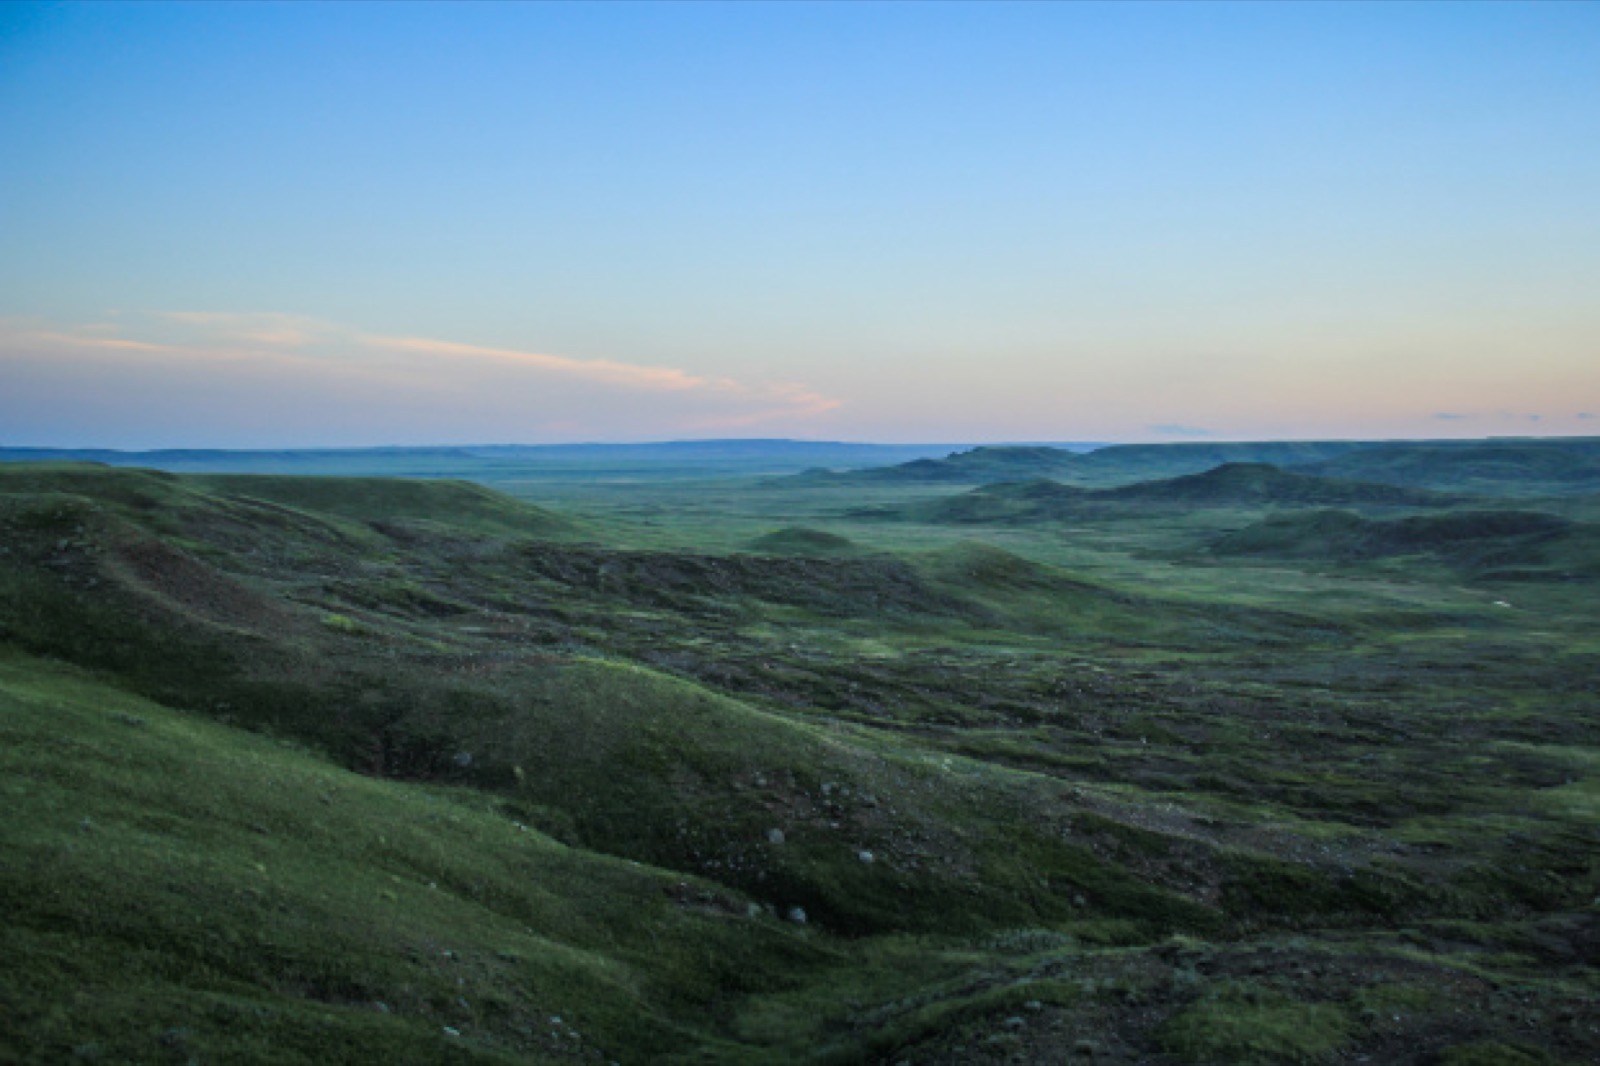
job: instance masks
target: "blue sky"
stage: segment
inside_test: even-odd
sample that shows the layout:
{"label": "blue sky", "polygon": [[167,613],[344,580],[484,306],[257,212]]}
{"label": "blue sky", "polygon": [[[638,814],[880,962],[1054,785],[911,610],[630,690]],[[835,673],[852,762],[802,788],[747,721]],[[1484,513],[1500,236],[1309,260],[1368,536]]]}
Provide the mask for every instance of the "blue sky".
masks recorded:
{"label": "blue sky", "polygon": [[1143,439],[1591,433],[1600,421],[1600,4],[600,4],[586,5],[0,4],[0,445],[259,446],[763,436],[897,440]]}

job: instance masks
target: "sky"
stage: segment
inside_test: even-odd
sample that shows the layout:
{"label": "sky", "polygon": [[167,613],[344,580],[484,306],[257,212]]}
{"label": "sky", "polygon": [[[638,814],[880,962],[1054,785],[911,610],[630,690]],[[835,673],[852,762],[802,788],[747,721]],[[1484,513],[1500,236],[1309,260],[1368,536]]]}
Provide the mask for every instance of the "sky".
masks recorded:
{"label": "sky", "polygon": [[764,437],[925,442],[1231,439],[1600,434],[1600,3],[1350,3],[38,4],[0,3],[0,446],[257,448]]}

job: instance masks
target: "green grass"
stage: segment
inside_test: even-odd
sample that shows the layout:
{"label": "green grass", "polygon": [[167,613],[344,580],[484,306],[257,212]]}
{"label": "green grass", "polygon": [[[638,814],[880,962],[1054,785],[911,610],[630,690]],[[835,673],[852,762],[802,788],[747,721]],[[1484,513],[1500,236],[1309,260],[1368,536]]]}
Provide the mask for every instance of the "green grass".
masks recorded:
{"label": "green grass", "polygon": [[1341,1009],[1331,1004],[1302,1002],[1285,995],[1248,986],[1227,986],[1214,990],[1180,1012],[1163,1027],[1160,1036],[1162,1046],[1181,1061],[1200,1064],[1218,1063],[1243,1064],[1314,1063],[1331,1061],[1351,1035],[1351,1022]]}
{"label": "green grass", "polygon": [[[1225,557],[1210,546],[1297,504],[1274,495],[1199,508],[1171,502],[1041,523],[882,521],[884,512],[950,499],[965,486],[925,483],[758,486],[749,481],[531,484],[532,507],[461,483],[173,476],[83,465],[0,466],[1,901],[7,908],[0,1059],[143,1061],[565,1061],[581,1043],[619,1061],[1071,1061],[1080,1039],[1107,1057],[1284,1062],[1491,1047],[1573,1063],[1594,1057],[1597,754],[1595,605],[1580,579],[1509,580],[1412,553],[1334,562],[1315,556]],[[1453,505],[1428,518],[1356,517],[1361,529],[1407,530],[1449,548],[1484,521]],[[997,487],[997,500],[1054,493]]]}
{"label": "green grass", "polygon": [[[783,987],[823,957],[807,940],[769,918],[747,918],[742,897],[668,873],[569,849],[515,823],[477,792],[419,788],[355,776],[295,750],[123,695],[83,674],[8,653],[0,663],[0,750],[6,791],[4,907],[5,1026],[12,1060],[55,1062],[88,1045],[119,1061],[149,1061],[174,1041],[204,1057],[272,1053],[289,1062],[487,1060],[551,1053],[578,1032],[591,1045],[628,1058],[652,1056],[706,1037],[697,1022],[733,991]],[[703,889],[713,904],[684,906]]]}

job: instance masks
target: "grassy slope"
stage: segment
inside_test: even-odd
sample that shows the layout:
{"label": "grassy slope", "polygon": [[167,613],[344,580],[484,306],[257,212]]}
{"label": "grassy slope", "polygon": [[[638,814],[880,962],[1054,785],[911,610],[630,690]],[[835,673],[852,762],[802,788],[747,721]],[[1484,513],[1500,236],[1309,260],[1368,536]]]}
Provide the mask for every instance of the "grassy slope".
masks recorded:
{"label": "grassy slope", "polygon": [[1513,510],[1479,510],[1385,520],[1366,519],[1347,511],[1320,510],[1271,516],[1218,539],[1212,549],[1222,555],[1294,558],[1345,562],[1412,557],[1435,560],[1469,576],[1487,580],[1574,579],[1600,577],[1600,528],[1542,512]]}
{"label": "grassy slope", "polygon": [[[141,783],[76,790],[58,783],[96,781],[97,749],[52,741],[34,705],[53,700],[164,722],[168,713],[81,676],[18,659],[6,713],[36,766],[58,757],[56,799],[97,797],[169,825],[173,761],[234,738],[395,803],[483,812],[479,828],[349,857],[354,883],[486,863],[479,844],[529,823],[568,841],[573,877],[540,882],[551,925],[524,922],[547,940],[591,950],[635,999],[563,970],[580,993],[565,1014],[630,1062],[673,1048],[716,1061],[904,1052],[916,1061],[1061,1061],[1085,1031],[1108,1053],[1189,1060],[1283,1060],[1358,1049],[1392,1062],[1461,1045],[1525,1041],[1470,970],[1520,984],[1540,1012],[1568,1012],[1535,1042],[1572,1062],[1584,1056],[1585,945],[1594,938],[1593,735],[1567,708],[1592,699],[1578,682],[1598,652],[1560,631],[1524,634],[1505,612],[1310,617],[1212,592],[1186,599],[1131,595],[981,544],[889,558],[759,558],[576,547],[450,523],[449,512],[395,527],[203,492],[195,483],[142,475],[89,482],[37,472],[0,510],[0,634],[13,644],[95,666],[120,685],[198,713],[309,741],[335,757],[332,765],[178,714],[186,736]],[[210,1049],[314,1046],[327,996],[305,981],[255,1039],[238,1019],[206,1021],[136,965],[123,992],[151,1009],[143,1037]],[[65,1009],[64,951],[31,938],[11,962],[27,1043],[110,1040],[141,1007]],[[673,917],[648,908],[626,925],[635,892],[656,893],[727,933],[704,942],[739,965],[731,971],[669,949],[658,971],[640,944]],[[212,802],[162,860],[190,868],[253,843],[327,840],[284,813],[293,832],[238,830]],[[228,988],[246,1000],[272,993],[273,941],[248,941],[262,917],[207,896],[197,903],[262,956]],[[128,882],[137,913],[154,913],[134,850],[75,854],[89,883]],[[1419,984],[1451,989],[1449,1002],[1409,1006],[1405,1026],[1369,1022],[1366,1003]],[[496,1007],[511,1022],[474,1033],[519,1055],[553,1055],[567,1038],[517,1036],[527,1003]],[[169,926],[157,923],[97,948],[101,976],[163,947]],[[89,938],[95,910],[77,895],[34,924]],[[342,913],[300,927],[306,942],[341,944]],[[379,987],[391,963],[368,953],[343,977]],[[770,918],[798,902],[813,915],[804,937]],[[354,840],[379,812],[368,803],[334,837]],[[83,727],[109,736],[157,734],[115,719]],[[643,881],[587,880],[590,861]],[[1469,1033],[1449,1012],[1469,1002],[1482,1021]],[[609,852],[680,872],[625,866],[590,853]],[[637,1044],[607,1018],[643,1018]],[[304,893],[275,914],[317,914]],[[6,850],[22,847],[21,818],[7,823]],[[1314,1033],[1319,1043],[1249,1033]],[[352,777],[344,766],[415,783]]]}
{"label": "grassy slope", "polygon": [[744,901],[713,885],[574,850],[523,828],[475,791],[419,788],[353,775],[300,751],[132,697],[77,671],[7,652],[0,660],[0,757],[5,784],[3,908],[0,1058],[53,1063],[95,1050],[107,1061],[162,1061],[171,1055],[238,1061],[268,1054],[281,1062],[581,1061],[586,1047],[634,1061],[713,1040],[717,1005],[735,989],[783,988],[824,957],[805,937],[765,917],[746,917]]}

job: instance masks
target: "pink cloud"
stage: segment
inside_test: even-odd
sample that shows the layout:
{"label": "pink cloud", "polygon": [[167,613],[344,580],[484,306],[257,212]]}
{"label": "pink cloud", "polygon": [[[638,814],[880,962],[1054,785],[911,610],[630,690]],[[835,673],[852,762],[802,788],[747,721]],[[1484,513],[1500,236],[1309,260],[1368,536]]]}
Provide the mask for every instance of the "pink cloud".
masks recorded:
{"label": "pink cloud", "polygon": [[359,339],[363,344],[376,349],[488,360],[577,377],[606,384],[639,389],[674,391],[706,389],[740,392],[744,387],[726,379],[702,377],[676,368],[629,364],[603,359],[581,359],[559,355],[472,345],[415,337],[366,336]]}
{"label": "pink cloud", "polygon": [[[234,406],[275,394],[308,417],[337,395],[351,416],[400,419],[399,411],[443,412],[475,424],[505,426],[491,432],[509,439],[526,427],[566,433],[677,433],[699,429],[789,425],[819,417],[841,406],[840,401],[799,383],[737,380],[674,367],[471,344],[428,337],[371,334],[335,323],[288,314],[178,311],[112,316],[112,321],[68,326],[0,319],[0,363],[65,397],[80,395],[84,402],[111,402],[109,382],[133,375],[140,389],[198,392]],[[418,423],[414,415],[397,423],[408,430]]]}

